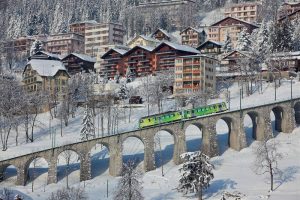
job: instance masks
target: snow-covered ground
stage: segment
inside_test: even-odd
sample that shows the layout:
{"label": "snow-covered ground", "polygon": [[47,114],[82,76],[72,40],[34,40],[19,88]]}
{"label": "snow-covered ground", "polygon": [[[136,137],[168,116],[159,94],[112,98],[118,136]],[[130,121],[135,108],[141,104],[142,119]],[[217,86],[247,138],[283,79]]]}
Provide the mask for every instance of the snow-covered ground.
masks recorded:
{"label": "snow-covered ground", "polygon": [[[258,176],[251,170],[254,158],[252,149],[258,144],[251,139],[252,123],[248,116],[244,122],[248,140],[249,147],[239,152],[229,149],[226,144],[228,129],[226,123],[220,120],[217,125],[217,130],[220,147],[221,156],[212,158],[215,168],[215,178],[212,182],[211,186],[205,193],[205,197],[209,199],[220,199],[221,194],[225,191],[238,191],[246,195],[245,199],[265,199],[269,189],[268,180],[263,176]],[[164,175],[162,178],[160,155],[157,147],[156,150],[156,163],[157,169],[153,171],[145,173],[144,177],[143,192],[145,199],[153,200],[168,199],[188,199],[175,191],[179,176],[178,170],[179,166],[174,165],[172,160],[173,144],[173,137],[164,131],[158,134],[162,145],[163,164]],[[300,161],[299,156],[300,150],[299,146],[300,140],[300,127],[291,134],[280,133],[276,138],[280,144],[279,149],[284,154],[284,158],[280,162],[280,168],[283,172],[281,178],[277,178],[275,188],[278,188],[271,195],[270,199],[300,199]],[[76,187],[85,185],[86,191],[91,199],[111,199],[118,180],[118,179],[108,175],[109,152],[104,148],[97,146],[92,152],[92,175],[93,179],[84,183],[79,183],[79,173],[80,161],[73,155],[69,179],[70,185]],[[16,174],[14,167],[10,167],[6,170],[8,179],[1,183],[0,187],[9,187],[19,192],[27,199],[44,199],[51,194],[51,192],[66,185],[65,168],[64,156],[60,156],[58,163],[58,184],[46,185],[47,175],[47,165],[45,161],[41,159],[36,164],[36,168],[33,172],[33,163],[31,164],[29,174],[35,176],[34,187],[34,192],[31,192],[32,183],[31,181],[25,186],[15,186]],[[24,138],[20,138],[21,145],[14,147],[14,134],[10,139],[10,148],[5,152],[1,152],[0,156],[0,160],[42,149],[51,147],[51,140],[48,133],[49,129],[49,113],[44,113],[39,116],[39,127],[35,133],[36,141],[33,143],[26,144]],[[53,128],[56,128],[57,136],[56,145],[79,141],[83,110],[79,110],[76,118],[70,120],[70,125],[63,128],[63,137],[60,137],[59,129],[60,125],[58,120],[52,121]],[[142,167],[144,145],[137,138],[128,138],[124,143],[124,148],[123,153],[125,161],[129,159],[137,159]],[[242,103],[243,107],[266,103],[274,101],[274,85],[266,83],[264,86],[264,93],[260,95],[257,91],[253,96],[242,98]],[[128,124],[128,109],[120,112],[120,116],[124,118],[119,125],[119,132],[136,128],[137,124],[139,118],[147,113],[147,107],[133,109],[132,121]],[[201,143],[201,132],[194,126],[190,126],[186,131],[186,138],[188,151],[192,151],[199,150]],[[239,108],[239,86],[235,84],[230,88],[231,96],[231,109]],[[290,92],[290,81],[284,81],[282,86],[277,89],[277,99],[288,99]],[[294,97],[300,97],[300,82],[293,82],[293,91]],[[174,106],[174,101],[170,100],[164,103],[171,110]],[[225,95],[221,94],[219,99],[212,100],[211,103],[216,102],[225,101]],[[108,198],[106,196],[107,184],[108,182]],[[274,115],[270,115],[274,120]]]}

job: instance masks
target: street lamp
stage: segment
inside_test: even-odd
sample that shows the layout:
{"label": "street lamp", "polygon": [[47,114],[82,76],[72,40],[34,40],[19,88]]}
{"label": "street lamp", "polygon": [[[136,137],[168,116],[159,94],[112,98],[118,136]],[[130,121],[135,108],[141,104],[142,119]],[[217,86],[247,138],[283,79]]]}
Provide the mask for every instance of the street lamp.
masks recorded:
{"label": "street lamp", "polygon": [[293,98],[293,86],[292,88],[293,84],[293,81],[294,77],[292,76],[290,76],[291,86],[291,92],[290,90],[291,94],[291,101]]}

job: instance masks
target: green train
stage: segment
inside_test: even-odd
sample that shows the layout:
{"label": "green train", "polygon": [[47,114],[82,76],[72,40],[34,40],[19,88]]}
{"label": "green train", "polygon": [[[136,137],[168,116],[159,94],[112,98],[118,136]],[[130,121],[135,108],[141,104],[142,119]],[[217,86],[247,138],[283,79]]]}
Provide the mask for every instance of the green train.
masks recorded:
{"label": "green train", "polygon": [[191,118],[203,116],[215,113],[227,111],[228,109],[225,102],[214,104],[208,106],[200,107],[188,110],[178,111],[168,112],[160,114],[144,117],[140,119],[139,123],[139,127],[140,129],[148,127],[155,126],[162,124],[168,123],[185,119],[189,119]]}

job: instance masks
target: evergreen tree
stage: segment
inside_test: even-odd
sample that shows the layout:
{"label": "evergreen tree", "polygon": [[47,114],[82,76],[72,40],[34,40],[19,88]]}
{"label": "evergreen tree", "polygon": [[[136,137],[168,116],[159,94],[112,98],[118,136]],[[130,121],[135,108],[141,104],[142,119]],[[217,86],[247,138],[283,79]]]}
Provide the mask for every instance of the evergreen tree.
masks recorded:
{"label": "evergreen tree", "polygon": [[246,29],[245,28],[240,32],[239,37],[237,43],[236,49],[242,51],[248,51],[250,48],[251,43],[250,38],[250,36]]}
{"label": "evergreen tree", "polygon": [[95,137],[95,130],[92,117],[92,113],[91,109],[86,106],[85,117],[84,115],[83,122],[83,128],[81,130],[81,135],[80,133],[81,139],[82,140],[88,140]]}
{"label": "evergreen tree", "polygon": [[212,172],[213,166],[209,161],[209,157],[199,151],[195,152],[191,152],[185,153],[181,155],[181,158],[185,160],[182,167],[179,170],[184,172],[181,175],[179,182],[179,186],[177,188],[178,191],[184,193],[184,194],[191,193],[197,193],[198,195],[199,200],[202,200],[202,191],[207,188],[209,187],[210,180],[211,181],[214,177],[214,176]]}
{"label": "evergreen tree", "polygon": [[231,38],[228,32],[226,34],[226,38],[224,43],[223,50],[226,54],[227,53],[233,50],[233,48]]}
{"label": "evergreen tree", "polygon": [[127,99],[128,97],[128,90],[125,84],[124,83],[121,87],[119,92],[118,95],[120,99]]}
{"label": "evergreen tree", "polygon": [[299,51],[300,49],[300,21],[299,19],[295,21],[293,25],[294,25],[294,30],[292,34],[293,48],[294,51]]}
{"label": "evergreen tree", "polygon": [[32,45],[30,51],[30,55],[34,55],[36,53],[40,51],[43,51],[43,43],[39,40],[35,40]]}
{"label": "evergreen tree", "polygon": [[129,161],[127,164],[123,164],[122,175],[121,179],[119,181],[117,189],[115,193],[114,200],[143,200],[144,198],[141,193],[142,187],[141,188],[142,180],[141,182],[142,175],[141,170],[137,169],[135,164],[133,161]]}

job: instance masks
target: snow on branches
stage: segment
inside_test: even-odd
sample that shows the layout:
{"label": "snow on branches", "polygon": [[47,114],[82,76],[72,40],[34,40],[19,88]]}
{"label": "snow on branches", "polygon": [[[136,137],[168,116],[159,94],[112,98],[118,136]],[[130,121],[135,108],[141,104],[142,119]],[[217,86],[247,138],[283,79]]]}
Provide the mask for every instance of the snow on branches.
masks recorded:
{"label": "snow on branches", "polygon": [[81,130],[81,135],[80,133],[81,139],[82,140],[88,140],[95,137],[95,128],[93,122],[92,116],[92,112],[90,108],[87,106],[86,105],[85,117],[84,115],[83,122],[83,128]]}
{"label": "snow on branches", "polygon": [[141,178],[142,178],[142,174],[141,170],[137,168],[135,163],[133,161],[129,161],[127,164],[123,164],[122,175],[121,179],[119,181],[117,189],[115,193],[114,200],[143,200],[144,198],[141,193],[142,187],[141,188],[142,183]]}
{"label": "snow on branches", "polygon": [[214,176],[212,172],[213,166],[209,161],[209,157],[201,152],[199,151],[195,151],[197,152],[191,152],[185,153],[181,155],[181,158],[185,160],[185,161],[182,166],[179,170],[184,172],[181,175],[179,182],[179,186],[177,188],[178,191],[184,193],[184,194],[191,193],[198,193],[199,200],[200,199],[202,199],[202,190],[208,188],[209,186],[210,181],[214,178]]}

